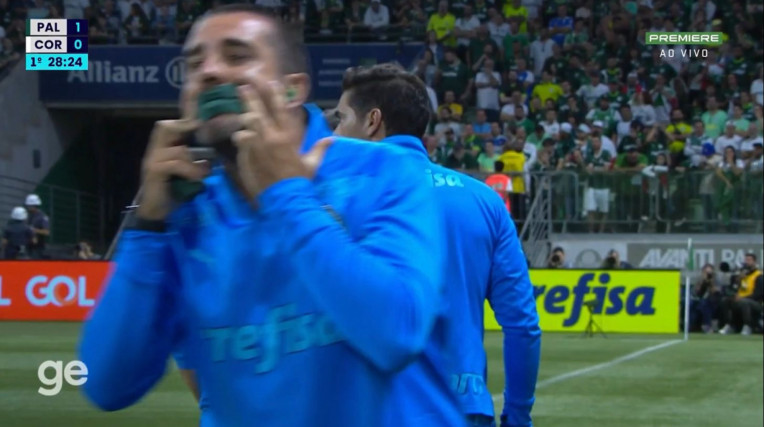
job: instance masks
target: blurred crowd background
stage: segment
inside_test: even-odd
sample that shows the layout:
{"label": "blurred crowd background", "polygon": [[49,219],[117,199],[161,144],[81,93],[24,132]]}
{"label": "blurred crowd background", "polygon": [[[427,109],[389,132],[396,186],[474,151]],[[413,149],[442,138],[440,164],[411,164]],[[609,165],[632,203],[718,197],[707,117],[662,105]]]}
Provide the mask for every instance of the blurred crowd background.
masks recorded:
{"label": "blurred crowd background", "polygon": [[[435,113],[424,142],[433,161],[484,178],[496,172],[511,176],[512,215],[522,225],[540,186],[540,177],[550,177],[556,231],[577,232],[689,231],[696,232],[762,232],[762,95],[762,1],[658,0],[625,1],[511,0],[429,1],[422,0],[308,1],[257,0],[253,3],[271,9],[285,20],[304,27],[305,42],[388,43],[421,43],[421,52],[412,64],[403,64],[427,83]],[[155,0],[0,0],[0,69],[21,59],[24,48],[25,18],[88,18],[91,44],[181,44],[194,19],[224,1]],[[645,44],[645,33],[688,31],[724,33],[720,46],[662,46]]]}

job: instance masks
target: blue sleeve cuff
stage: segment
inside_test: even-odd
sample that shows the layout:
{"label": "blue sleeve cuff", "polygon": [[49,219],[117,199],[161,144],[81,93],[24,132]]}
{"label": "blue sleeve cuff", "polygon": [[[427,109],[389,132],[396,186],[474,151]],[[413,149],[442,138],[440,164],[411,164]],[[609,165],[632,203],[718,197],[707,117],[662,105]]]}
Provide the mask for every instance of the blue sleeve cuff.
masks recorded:
{"label": "blue sleeve cuff", "polygon": [[120,239],[118,251],[114,259],[117,268],[133,282],[147,284],[162,283],[167,266],[167,252],[170,247],[171,234],[165,233],[160,233],[137,230],[125,230]]}

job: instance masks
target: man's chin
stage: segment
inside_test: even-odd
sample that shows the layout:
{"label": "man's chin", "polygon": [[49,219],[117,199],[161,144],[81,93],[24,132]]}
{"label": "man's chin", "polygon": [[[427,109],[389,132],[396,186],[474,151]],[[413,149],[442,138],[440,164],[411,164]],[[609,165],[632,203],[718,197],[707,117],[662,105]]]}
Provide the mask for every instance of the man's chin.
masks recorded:
{"label": "man's chin", "polygon": [[241,121],[238,115],[234,114],[222,114],[214,117],[202,123],[197,131],[197,139],[200,144],[206,146],[214,146],[223,141],[230,140],[232,135],[236,132],[242,129]]}
{"label": "man's chin", "polygon": [[224,114],[212,118],[202,123],[196,133],[196,139],[200,145],[214,148],[220,157],[229,161],[235,162],[236,158],[236,149],[232,141],[232,135],[236,132],[242,129],[241,121],[238,115],[234,114]]}

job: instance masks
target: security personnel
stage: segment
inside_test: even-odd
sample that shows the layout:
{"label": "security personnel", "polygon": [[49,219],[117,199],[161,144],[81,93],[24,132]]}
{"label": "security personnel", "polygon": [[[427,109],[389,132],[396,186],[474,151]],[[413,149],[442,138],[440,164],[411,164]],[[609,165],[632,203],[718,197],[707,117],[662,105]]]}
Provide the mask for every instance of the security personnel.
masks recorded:
{"label": "security personnel", "polygon": [[34,240],[34,234],[31,228],[26,223],[28,216],[27,211],[22,207],[19,206],[12,209],[11,218],[3,232],[0,248],[5,260],[22,259],[28,258],[28,251]]}
{"label": "security personnel", "polygon": [[46,246],[46,242],[50,235],[50,225],[48,216],[40,209],[41,204],[41,200],[39,196],[35,194],[28,194],[25,204],[28,212],[28,223],[34,233],[35,241],[30,248],[30,254],[32,258],[39,259],[44,257]]}

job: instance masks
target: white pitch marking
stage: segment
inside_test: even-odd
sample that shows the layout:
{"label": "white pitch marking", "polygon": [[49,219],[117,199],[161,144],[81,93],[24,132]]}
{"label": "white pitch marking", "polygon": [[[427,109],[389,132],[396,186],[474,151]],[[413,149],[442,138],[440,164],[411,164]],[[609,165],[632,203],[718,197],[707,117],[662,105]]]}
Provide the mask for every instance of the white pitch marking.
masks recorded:
{"label": "white pitch marking", "polygon": [[[549,385],[554,384],[572,378],[584,375],[595,371],[613,366],[629,360],[637,358],[645,354],[682,342],[682,340],[674,340],[651,346],[606,362],[594,365],[552,377],[537,383],[536,390],[543,388]],[[498,402],[503,400],[503,393],[492,395],[493,401]]]}

